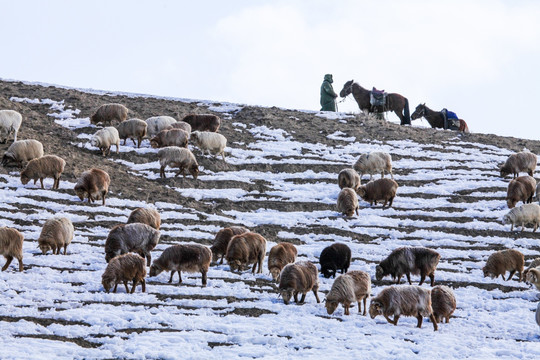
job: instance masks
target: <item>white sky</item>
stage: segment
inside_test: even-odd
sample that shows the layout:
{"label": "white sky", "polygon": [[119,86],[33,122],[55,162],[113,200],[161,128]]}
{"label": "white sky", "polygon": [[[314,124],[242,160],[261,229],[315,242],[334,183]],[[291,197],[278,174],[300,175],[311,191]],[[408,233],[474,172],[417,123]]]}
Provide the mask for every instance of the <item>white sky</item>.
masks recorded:
{"label": "white sky", "polygon": [[[446,107],[467,121],[471,131],[536,139],[540,137],[540,116],[535,110],[540,102],[540,1],[507,0],[431,1],[426,0],[332,1],[217,1],[28,1],[0,0],[2,44],[0,78],[44,82],[82,88],[89,88],[312,110],[319,110],[319,93],[324,74],[333,73],[335,91],[339,92],[346,81],[353,79],[366,88],[376,87],[408,97],[412,113],[417,103],[423,103],[436,110]],[[341,111],[359,111],[352,97],[339,105]]]}

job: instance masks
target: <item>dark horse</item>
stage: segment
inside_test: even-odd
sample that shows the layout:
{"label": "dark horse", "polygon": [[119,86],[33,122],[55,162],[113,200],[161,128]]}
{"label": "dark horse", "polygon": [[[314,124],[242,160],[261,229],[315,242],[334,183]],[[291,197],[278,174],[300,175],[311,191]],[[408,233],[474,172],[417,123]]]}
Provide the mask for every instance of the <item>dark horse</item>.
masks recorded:
{"label": "dark horse", "polygon": [[[352,80],[346,82],[340,93],[340,97],[344,98],[352,93],[354,98],[358,104],[360,109],[369,113],[380,112],[373,108],[371,104],[370,97],[371,91],[363,88]],[[386,104],[382,110],[383,112],[392,111],[400,118],[401,125],[410,124],[409,106],[407,98],[406,98],[399,94],[395,93],[388,93],[386,100]]]}
{"label": "dark horse", "polygon": [[[425,118],[431,126],[433,128],[444,128],[444,119],[442,111],[435,111],[428,108],[425,104],[419,104],[411,116],[411,120],[415,120],[421,117]],[[466,133],[469,133],[469,129],[466,122],[462,119],[458,119],[459,127],[458,131]]]}

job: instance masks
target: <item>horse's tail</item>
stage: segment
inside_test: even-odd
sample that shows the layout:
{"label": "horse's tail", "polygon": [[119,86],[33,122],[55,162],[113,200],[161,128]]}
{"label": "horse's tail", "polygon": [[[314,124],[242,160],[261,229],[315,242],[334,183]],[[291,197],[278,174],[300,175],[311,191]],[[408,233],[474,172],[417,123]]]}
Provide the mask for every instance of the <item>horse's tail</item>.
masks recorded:
{"label": "horse's tail", "polygon": [[467,124],[464,120],[460,119],[459,121],[460,121],[459,131],[466,133],[468,133],[470,132]]}
{"label": "horse's tail", "polygon": [[404,124],[408,124],[409,126],[411,123],[410,112],[409,107],[409,103],[407,98],[403,98],[405,99],[404,112]]}

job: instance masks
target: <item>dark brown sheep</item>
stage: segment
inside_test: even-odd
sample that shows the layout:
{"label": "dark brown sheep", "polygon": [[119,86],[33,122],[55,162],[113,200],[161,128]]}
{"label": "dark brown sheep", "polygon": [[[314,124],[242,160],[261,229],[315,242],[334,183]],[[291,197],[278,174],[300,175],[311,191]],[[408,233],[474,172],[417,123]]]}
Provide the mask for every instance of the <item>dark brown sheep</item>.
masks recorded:
{"label": "dark brown sheep", "polygon": [[433,314],[437,322],[440,323],[445,319],[446,319],[445,323],[449,323],[449,319],[455,310],[456,308],[456,299],[453,291],[449,287],[442,285],[437,285],[431,290],[431,295]]}
{"label": "dark brown sheep", "polygon": [[187,123],[191,126],[192,131],[204,131],[217,132],[219,129],[221,123],[221,119],[217,116],[212,114],[190,114],[186,116],[181,120]]}
{"label": "dark brown sheep", "polygon": [[122,122],[126,120],[128,116],[128,109],[124,105],[118,104],[104,104],[99,107],[96,111],[90,118],[91,124],[106,123],[110,124],[114,121]]}
{"label": "dark brown sheep", "polygon": [[253,264],[252,273],[254,274],[258,263],[258,273],[262,273],[262,266],[266,251],[266,239],[259,234],[251,232],[240,234],[232,237],[228,245],[225,257],[230,267],[231,271],[239,271],[251,264]]}
{"label": "dark brown sheep", "polygon": [[376,278],[379,282],[385,276],[390,275],[396,280],[396,284],[400,283],[401,277],[405,274],[409,283],[412,284],[410,277],[411,273],[416,275],[420,274],[421,278],[419,284],[420,286],[424,281],[426,276],[430,277],[432,287],[434,284],[434,274],[438,263],[440,259],[440,254],[434,250],[423,247],[401,247],[396,249],[376,267]]}
{"label": "dark brown sheep", "polygon": [[105,171],[95,168],[89,170],[82,173],[77,182],[74,188],[75,192],[82,202],[87,197],[90,204],[95,200],[102,199],[102,204],[105,205],[105,201],[110,183],[110,177]]}
{"label": "dark brown sheep", "polygon": [[[303,303],[305,299],[307,292],[313,291],[318,304],[320,301],[317,292],[319,286],[318,281],[318,272],[316,266],[312,263],[308,261],[301,261],[293,264],[289,264],[284,267],[282,271],[279,286],[279,291],[286,305],[290,302],[290,299],[294,297],[295,303]],[[299,302],[298,298],[298,293],[303,294]]]}
{"label": "dark brown sheep", "polygon": [[519,201],[523,201],[524,204],[531,203],[535,192],[536,186],[536,180],[531,176],[520,176],[510,181],[507,190],[507,196],[506,198],[508,207],[513,209]]}
{"label": "dark brown sheep", "polygon": [[337,270],[341,270],[341,275],[347,272],[350,265],[351,259],[351,249],[345,244],[339,243],[335,243],[323,249],[320,255],[319,260],[321,268],[321,272],[325,278],[335,278]]}
{"label": "dark brown sheep", "polygon": [[152,263],[149,276],[152,277],[159,275],[161,272],[170,270],[171,272],[169,283],[171,283],[175,272],[178,272],[179,278],[179,284],[182,283],[181,271],[191,273],[200,272],[202,275],[202,286],[207,286],[207,275],[212,255],[210,249],[205,246],[196,244],[182,244],[180,245],[174,245],[169,247],[162,252],[161,256]]}
{"label": "dark brown sheep", "polygon": [[223,264],[223,260],[227,251],[227,247],[230,241],[233,236],[249,232],[249,230],[243,227],[237,226],[232,226],[219,230],[215,237],[213,244],[210,248],[212,252],[212,261],[216,263],[221,256],[220,264]]}
{"label": "dark brown sheep", "polygon": [[[118,284],[122,282],[126,289],[126,293],[134,293],[136,287],[140,282],[142,287],[142,292],[145,292],[145,284],[146,270],[144,260],[142,257],[136,254],[129,253],[118,256],[111,260],[102,276],[102,284],[107,294],[114,285],[113,293],[116,293]],[[133,285],[130,292],[128,288],[128,281],[133,281]]]}
{"label": "dark brown sheep", "polygon": [[384,209],[389,201],[389,207],[391,207],[398,188],[398,185],[393,179],[383,178],[373,181],[372,181],[365,185],[358,188],[357,192],[360,197],[365,201],[369,202],[371,207],[373,203],[377,204],[377,201],[384,201],[383,206]]}
{"label": "dark brown sheep", "polygon": [[282,270],[287,264],[295,262],[297,254],[297,249],[292,243],[282,242],[272,247],[269,254],[268,261],[268,268],[272,276],[275,281],[280,281],[280,274]]}
{"label": "dark brown sheep", "polygon": [[[518,281],[521,282],[524,265],[524,254],[514,249],[508,249],[506,250],[498,251],[490,255],[486,262],[485,266],[483,268],[484,277],[498,278],[499,274],[505,280],[510,280],[515,273],[518,272],[519,277]],[[504,278],[505,271],[511,271],[507,279]]]}
{"label": "dark brown sheep", "polygon": [[160,236],[160,232],[146,224],[138,223],[133,223],[131,224],[119,224],[112,228],[106,240],[105,247],[105,260],[108,262],[115,257],[122,254],[130,252],[135,252],[147,258],[147,265],[150,266],[151,260],[151,252],[159,242]]}

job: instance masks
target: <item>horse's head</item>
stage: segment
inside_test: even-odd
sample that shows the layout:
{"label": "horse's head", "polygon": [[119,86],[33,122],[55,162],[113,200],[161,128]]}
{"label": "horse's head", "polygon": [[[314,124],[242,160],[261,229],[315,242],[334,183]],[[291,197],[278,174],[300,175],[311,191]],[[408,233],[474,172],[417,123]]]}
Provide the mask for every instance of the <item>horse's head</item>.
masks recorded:
{"label": "horse's head", "polygon": [[424,116],[425,116],[426,109],[425,107],[425,103],[423,104],[419,104],[411,116],[411,120],[415,120]]}
{"label": "horse's head", "polygon": [[344,98],[345,97],[352,93],[352,88],[354,81],[355,80],[350,80],[345,83],[342,90],[340,92],[340,97]]}

